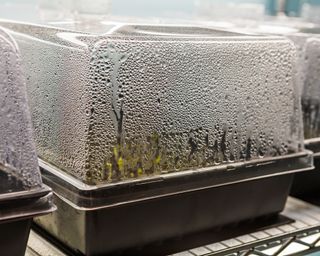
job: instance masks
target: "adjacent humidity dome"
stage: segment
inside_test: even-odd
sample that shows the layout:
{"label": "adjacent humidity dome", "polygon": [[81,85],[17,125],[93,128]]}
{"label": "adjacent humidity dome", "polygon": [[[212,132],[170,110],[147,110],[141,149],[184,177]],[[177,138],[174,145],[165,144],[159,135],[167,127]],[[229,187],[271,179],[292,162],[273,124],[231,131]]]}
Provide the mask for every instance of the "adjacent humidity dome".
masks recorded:
{"label": "adjacent humidity dome", "polygon": [[37,157],[33,140],[30,115],[27,103],[27,97],[24,79],[21,72],[21,66],[19,54],[15,44],[8,35],[0,28],[0,194],[3,193],[32,188],[41,187],[41,179],[37,161]]}
{"label": "adjacent humidity dome", "polygon": [[257,23],[246,28],[245,32],[264,34],[281,35],[285,36],[293,42],[296,48],[297,54],[296,62],[297,70],[296,79],[301,92],[304,128],[304,135],[305,139],[317,138],[320,137],[320,111],[319,107],[320,97],[320,81],[319,77],[320,51],[320,27],[317,25],[300,21],[301,20],[283,19],[277,18],[272,21],[261,23]]}
{"label": "adjacent humidity dome", "polygon": [[304,134],[306,139],[316,138],[320,138],[320,80],[319,76],[320,66],[320,28],[318,29],[310,29],[305,31],[294,38],[297,45],[299,45],[301,50],[301,54],[299,59],[299,63],[301,72],[301,82],[303,86],[302,93],[302,103],[304,126],[305,127]]}
{"label": "adjacent humidity dome", "polygon": [[301,91],[304,128],[304,135],[305,139],[317,138],[320,137],[320,82],[319,76],[320,52],[320,28],[314,25],[307,23],[295,23],[291,24],[287,24],[286,26],[274,24],[272,26],[268,26],[269,30],[261,30],[268,33],[281,33],[294,42],[297,52],[297,80]]}
{"label": "adjacent humidity dome", "polygon": [[[320,54],[320,28],[311,25],[307,23],[298,23],[285,27],[281,27],[282,31],[289,39],[293,41],[297,50],[297,81],[298,81],[302,96],[302,104],[304,128],[304,135],[305,139],[315,138],[320,137],[320,84],[319,74]],[[277,25],[270,26],[270,28],[274,27],[277,32]],[[274,29],[269,31],[273,33]]]}
{"label": "adjacent humidity dome", "polygon": [[23,56],[23,65],[27,74],[27,84],[38,151],[42,159],[88,183],[111,182],[158,174],[289,154],[300,151],[302,137],[300,117],[299,94],[293,80],[295,49],[288,40],[278,37],[250,36],[194,27],[100,25],[99,30],[106,33],[84,33],[82,28],[66,29],[1,22],[10,29],[17,40]]}

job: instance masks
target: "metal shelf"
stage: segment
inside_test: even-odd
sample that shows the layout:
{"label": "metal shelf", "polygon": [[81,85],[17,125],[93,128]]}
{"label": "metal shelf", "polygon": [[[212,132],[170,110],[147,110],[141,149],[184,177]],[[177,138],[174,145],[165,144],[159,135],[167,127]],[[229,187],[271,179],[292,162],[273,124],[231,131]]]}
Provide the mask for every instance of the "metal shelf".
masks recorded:
{"label": "metal shelf", "polygon": [[[284,256],[297,254],[301,255],[305,255],[314,251],[320,250],[320,207],[312,205],[300,200],[290,197],[287,202],[283,215],[294,220],[292,223],[266,229],[252,233],[243,235],[216,243],[206,245],[174,254],[174,256],[202,256],[217,255],[240,256]],[[32,231],[30,235],[26,256],[42,256],[46,255],[57,256],[66,256],[60,250],[42,237]]]}
{"label": "metal shelf", "polygon": [[310,253],[319,249],[320,251],[320,207],[315,206],[294,198],[289,198],[284,211],[282,214],[294,220],[293,223],[287,224],[237,237],[217,243],[211,244],[174,254],[174,256],[207,256],[212,255],[249,256],[280,256],[293,255],[299,253],[299,255]]}

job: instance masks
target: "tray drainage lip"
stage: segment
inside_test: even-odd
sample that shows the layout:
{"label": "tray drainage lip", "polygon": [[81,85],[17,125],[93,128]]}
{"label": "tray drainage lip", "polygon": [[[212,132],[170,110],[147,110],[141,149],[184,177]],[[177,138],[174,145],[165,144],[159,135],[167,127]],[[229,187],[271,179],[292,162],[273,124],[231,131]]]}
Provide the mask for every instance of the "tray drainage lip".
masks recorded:
{"label": "tray drainage lip", "polygon": [[82,182],[40,159],[39,163],[43,176],[44,182],[52,188],[55,194],[64,199],[77,208],[83,210],[94,210],[102,208],[113,207],[131,203],[135,203],[139,202],[188,193],[254,180],[272,177],[280,175],[287,175],[299,172],[311,170],[314,168],[313,163],[312,152],[308,150],[287,155],[221,165],[211,167],[165,174],[152,178],[147,178],[139,180],[134,180],[108,184],[93,185],[89,185]]}
{"label": "tray drainage lip", "polygon": [[0,195],[0,223],[4,222],[13,221],[17,221],[22,219],[33,218],[33,217],[50,213],[56,210],[56,206],[52,203],[53,194],[52,190],[47,185],[43,184],[41,185],[43,186],[26,191],[21,191],[3,194]]}
{"label": "tray drainage lip", "polygon": [[48,194],[52,191],[51,188],[44,184],[43,184],[39,187],[33,188],[28,190],[24,190],[12,192],[4,193],[5,194],[0,194],[0,205],[9,201],[20,200],[28,199],[37,198],[44,196]]}

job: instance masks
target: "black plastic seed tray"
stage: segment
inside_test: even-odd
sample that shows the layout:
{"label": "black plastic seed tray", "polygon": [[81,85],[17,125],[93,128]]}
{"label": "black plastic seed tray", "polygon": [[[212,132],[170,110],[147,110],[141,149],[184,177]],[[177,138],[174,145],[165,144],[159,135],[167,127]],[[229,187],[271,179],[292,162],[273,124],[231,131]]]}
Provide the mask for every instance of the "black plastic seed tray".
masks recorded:
{"label": "black plastic seed tray", "polygon": [[49,213],[55,210],[55,207],[52,202],[52,193],[50,188],[45,185],[40,185],[31,189],[27,189],[21,180],[13,175],[8,174],[8,168],[0,167],[0,246],[1,255],[20,256],[24,255],[26,248],[28,238],[31,224],[33,217]]}
{"label": "black plastic seed tray", "polygon": [[[309,172],[302,173],[296,174],[293,182],[290,194],[299,198],[311,201],[320,204],[320,142],[320,138],[315,138],[313,139],[309,139],[305,140],[305,147],[313,152],[314,162],[315,169]],[[316,198],[319,198],[317,201]]]}
{"label": "black plastic seed tray", "polygon": [[0,195],[0,247],[1,255],[20,256],[24,255],[26,248],[28,238],[31,224],[33,217],[49,213],[56,209],[52,202],[52,194],[51,189],[44,185],[42,187],[35,190],[14,192]]}
{"label": "black plastic seed tray", "polygon": [[110,253],[120,253],[129,249],[139,247],[143,252],[143,247],[151,243],[185,235],[215,227],[220,227],[245,220],[257,218],[263,216],[273,216],[282,211],[289,191],[294,173],[311,169],[313,165],[310,151],[283,156],[223,165],[208,168],[168,174],[142,180],[122,182],[98,186],[87,185],[41,161],[40,165],[42,170],[44,182],[54,189],[55,195],[55,200],[58,210],[52,214],[36,219],[36,223],[67,246],[77,253],[88,255],[98,255]]}

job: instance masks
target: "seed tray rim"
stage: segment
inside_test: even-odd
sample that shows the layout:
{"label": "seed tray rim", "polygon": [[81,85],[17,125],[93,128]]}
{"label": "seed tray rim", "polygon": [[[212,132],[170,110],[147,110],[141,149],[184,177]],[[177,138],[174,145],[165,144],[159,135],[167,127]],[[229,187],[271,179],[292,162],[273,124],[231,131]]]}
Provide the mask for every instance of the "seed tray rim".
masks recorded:
{"label": "seed tray rim", "polygon": [[184,193],[190,193],[201,190],[259,179],[311,170],[313,169],[313,160],[311,151],[305,150],[298,153],[278,157],[255,160],[233,164],[221,165],[208,168],[199,169],[161,175],[154,178],[146,178],[139,180],[134,180],[118,183],[112,183],[100,185],[89,185],[82,182],[40,159],[39,160],[39,165],[43,175],[44,182],[54,190],[54,193],[62,197],[81,210],[95,210],[99,208],[111,207],[148,200],[153,200],[158,198],[172,196]]}

